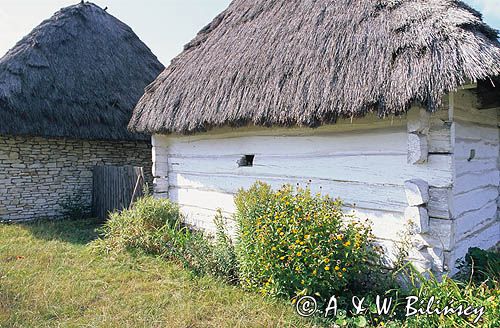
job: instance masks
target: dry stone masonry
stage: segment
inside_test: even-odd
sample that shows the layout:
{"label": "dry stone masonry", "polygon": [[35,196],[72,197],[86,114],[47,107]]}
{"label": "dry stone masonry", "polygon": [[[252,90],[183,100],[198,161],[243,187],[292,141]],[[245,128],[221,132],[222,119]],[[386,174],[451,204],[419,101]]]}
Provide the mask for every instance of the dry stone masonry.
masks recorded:
{"label": "dry stone masonry", "polygon": [[60,218],[65,216],[69,207],[80,207],[90,210],[92,197],[92,170],[95,165],[130,165],[144,167],[147,182],[152,186],[151,161],[151,147],[149,142],[141,141],[87,141],[64,139],[49,139],[37,137],[0,137],[0,221],[19,221],[43,218]]}

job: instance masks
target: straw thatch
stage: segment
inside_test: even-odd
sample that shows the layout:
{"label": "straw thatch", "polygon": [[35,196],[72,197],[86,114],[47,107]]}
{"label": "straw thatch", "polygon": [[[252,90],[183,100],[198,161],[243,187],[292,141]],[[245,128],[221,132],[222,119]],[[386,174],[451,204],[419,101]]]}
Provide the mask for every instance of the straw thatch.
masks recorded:
{"label": "straw thatch", "polygon": [[267,126],[314,126],[334,122],[339,117],[358,117],[370,112],[378,112],[381,116],[404,113],[413,102],[420,102],[432,111],[437,109],[443,94],[468,81],[486,78],[500,73],[500,50],[496,32],[482,22],[480,14],[460,1],[450,0],[236,0],[202,31],[151,85],[136,107],[129,127],[136,131],[155,133],[181,132],[186,133],[201,131],[222,125],[237,126],[252,124]]}
{"label": "straw thatch", "polygon": [[146,87],[164,68],[147,46],[143,44],[130,28],[123,23],[92,3],[81,3],[60,10],[49,19],[43,22],[13,47],[0,61],[0,135],[22,135],[52,137],[65,137],[87,139],[145,139],[145,136],[131,133],[126,128],[132,114],[132,110]]}

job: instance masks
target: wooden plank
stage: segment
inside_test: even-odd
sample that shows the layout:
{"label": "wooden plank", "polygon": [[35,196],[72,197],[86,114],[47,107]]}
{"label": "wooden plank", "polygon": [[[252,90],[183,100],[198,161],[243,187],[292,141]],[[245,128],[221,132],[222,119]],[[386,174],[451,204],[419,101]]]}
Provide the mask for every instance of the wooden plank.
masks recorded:
{"label": "wooden plank", "polygon": [[[118,167],[112,166],[96,166],[93,170],[92,205],[94,215],[104,221],[110,212],[117,210],[121,210],[128,207],[131,202],[133,190],[137,183],[139,176],[143,177],[143,173],[142,168],[135,168],[131,166]],[[142,186],[137,193],[137,196],[142,195]]]}
{"label": "wooden plank", "polygon": [[417,206],[426,204],[429,200],[429,186],[427,182],[423,180],[419,179],[413,179],[405,181],[404,185],[407,201],[410,206]]}
{"label": "wooden plank", "polygon": [[429,232],[429,217],[428,212],[426,208],[421,206],[410,206],[405,209],[404,215],[405,221],[410,222],[416,226],[416,232],[420,234]]}
{"label": "wooden plank", "polygon": [[427,136],[422,134],[414,133],[408,133],[408,143],[407,164],[422,164],[427,162],[428,157],[429,153],[428,146]]}
{"label": "wooden plank", "polygon": [[450,204],[452,200],[451,188],[437,188],[431,187],[429,190],[429,201],[427,205],[428,212],[430,217],[445,219],[450,219]]}
{"label": "wooden plank", "polygon": [[250,154],[261,155],[286,156],[293,155],[304,155],[311,156],[331,154],[358,153],[401,153],[406,152],[405,131],[401,128],[391,128],[386,130],[360,131],[345,133],[332,133],[324,135],[303,136],[305,135],[291,136],[243,136],[191,141],[183,138],[171,138],[168,145],[155,147],[156,160],[164,162],[165,155],[190,157],[188,156],[221,156]]}
{"label": "wooden plank", "polygon": [[173,189],[194,189],[204,191],[214,191],[219,193],[230,194],[234,195],[240,188],[248,189],[255,181],[261,181],[269,183],[275,190],[285,184],[299,185],[305,187],[309,185],[313,193],[320,192],[325,195],[329,195],[334,198],[339,197],[348,205],[368,209],[393,211],[402,213],[407,205],[406,198],[403,186],[395,186],[386,184],[382,185],[374,185],[363,183],[357,183],[342,181],[295,179],[241,176],[229,175],[197,174],[171,173],[168,180],[157,180],[158,190],[167,190],[169,187]]}
{"label": "wooden plank", "polygon": [[456,178],[453,187],[453,194],[458,195],[474,190],[478,189],[482,189],[490,187],[498,187],[499,183],[500,174],[497,169],[491,169],[493,170],[485,171],[473,172],[473,171],[461,174]]}
{"label": "wooden plank", "polygon": [[451,186],[452,182],[452,174],[451,170],[452,160],[450,155],[429,155],[428,163],[420,165],[411,165],[407,164],[405,155],[359,155],[357,156],[345,156],[302,158],[298,159],[293,157],[284,158],[267,156],[268,157],[256,156],[253,167],[245,167],[239,168],[237,164],[239,157],[206,157],[188,158],[172,157],[167,165],[158,164],[157,171],[167,177],[168,172],[181,173],[228,174],[246,176],[297,178],[345,181],[373,184],[384,184],[403,185],[405,181],[417,177],[427,181],[430,186],[442,187]]}
{"label": "wooden plank", "polygon": [[429,220],[429,230],[428,234],[425,234],[424,237],[428,244],[434,247],[438,247],[444,250],[452,250],[454,246],[454,238],[453,221],[449,220],[445,220],[431,217]]}
{"label": "wooden plank", "polygon": [[352,120],[348,119],[344,119],[338,120],[336,124],[328,125],[324,125],[317,128],[283,128],[277,127],[269,128],[252,126],[248,127],[230,128],[229,127],[217,128],[205,133],[198,133],[194,135],[187,136],[175,134],[167,135],[156,134],[152,136],[152,146],[160,146],[168,145],[172,142],[177,142],[182,139],[189,142],[201,140],[226,138],[252,136],[273,136],[278,135],[289,136],[320,135],[340,132],[359,131],[363,131],[401,127],[406,130],[406,120],[405,116],[397,117],[380,118],[375,114],[371,113],[362,118]]}
{"label": "wooden plank", "polygon": [[476,189],[466,193],[464,193],[454,197],[453,205],[451,208],[451,213],[453,218],[459,218],[467,213],[478,210],[482,208],[491,202],[495,202],[498,197],[498,187],[488,187],[486,188]]}
{"label": "wooden plank", "polygon": [[493,126],[497,125],[497,113],[495,108],[489,109],[477,110],[477,98],[474,93],[469,90],[460,90],[455,93],[455,100],[454,121],[471,122],[484,125],[488,125]]}
{"label": "wooden plank", "polygon": [[[481,140],[461,139],[457,139],[455,145],[454,158],[461,160],[470,160],[472,161],[490,159],[497,159],[499,152],[499,144]],[[471,150],[474,150],[474,155],[471,159]]]}
{"label": "wooden plank", "polygon": [[482,229],[478,231],[474,234],[463,239],[457,241],[455,249],[453,251],[452,263],[454,263],[456,259],[461,258],[466,254],[468,250],[471,245],[484,249],[488,249],[492,247],[497,243],[500,238],[500,221],[497,220],[492,222],[488,226],[482,227]]}
{"label": "wooden plank", "polygon": [[457,238],[461,239],[479,230],[484,226],[488,224],[497,219],[497,206],[495,201],[491,201],[479,209],[474,211],[468,212],[461,216],[455,220],[455,229]]}
{"label": "wooden plank", "polygon": [[459,160],[455,162],[455,173],[458,178],[464,175],[473,173],[478,174],[486,173],[492,171],[498,170],[498,165],[496,159],[481,159],[473,161],[470,162],[466,161],[461,161]]}
{"label": "wooden plank", "polygon": [[454,148],[455,132],[455,124],[444,121],[440,119],[433,119],[431,123],[430,129],[428,135],[428,139],[429,153],[452,153]]}
{"label": "wooden plank", "polygon": [[499,136],[498,127],[487,126],[471,123],[473,122],[457,122],[455,125],[455,131],[457,140],[465,140],[470,139],[489,143],[498,144],[499,140]]}

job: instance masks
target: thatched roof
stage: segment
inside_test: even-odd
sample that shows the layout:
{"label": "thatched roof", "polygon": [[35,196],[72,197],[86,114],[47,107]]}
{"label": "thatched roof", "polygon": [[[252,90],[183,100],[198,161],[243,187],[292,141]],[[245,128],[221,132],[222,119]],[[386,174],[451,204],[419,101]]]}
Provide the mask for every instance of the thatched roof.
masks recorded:
{"label": "thatched roof", "polygon": [[378,112],[381,116],[404,113],[413,102],[420,102],[432,111],[438,108],[442,95],[467,81],[474,81],[500,74],[500,49],[496,31],[484,24],[480,14],[460,1],[448,0],[234,0],[230,6],[201,31],[198,35],[159,77],[150,86],[136,107],[129,127],[136,131],[155,133],[189,133],[226,125],[233,126],[249,125],[312,126],[334,122],[339,117],[358,117],[370,112]]}
{"label": "thatched roof", "polygon": [[21,135],[91,139],[113,139],[122,140],[144,139],[146,136],[130,133],[126,128],[132,114],[132,109],[143,93],[145,88],[164,68],[150,50],[134,33],[129,27],[94,4],[86,2],[61,9],[49,19],[44,21],[12,48],[0,61],[0,135]]}

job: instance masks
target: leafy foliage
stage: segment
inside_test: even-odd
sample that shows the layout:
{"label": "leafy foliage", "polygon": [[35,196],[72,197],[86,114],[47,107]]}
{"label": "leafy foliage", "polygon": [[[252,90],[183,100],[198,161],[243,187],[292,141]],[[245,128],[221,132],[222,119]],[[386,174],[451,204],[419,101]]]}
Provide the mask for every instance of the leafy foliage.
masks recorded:
{"label": "leafy foliage", "polygon": [[433,297],[435,300],[434,304],[440,304],[433,306],[439,308],[451,304],[455,307],[459,305],[463,305],[464,309],[469,305],[475,308],[484,307],[484,314],[476,324],[474,321],[478,315],[474,314],[469,316],[462,316],[454,314],[442,315],[444,314],[418,315],[408,317],[405,323],[407,327],[422,327],[426,328],[437,327],[482,327],[487,328],[500,327],[500,318],[497,313],[500,313],[499,299],[500,293],[500,282],[493,277],[485,276],[486,280],[482,282],[476,282],[472,281],[466,282],[461,281],[444,276],[441,280],[429,273],[427,277],[413,271],[411,274],[414,282],[412,288],[408,291],[408,295],[416,296],[427,305],[428,300]]}
{"label": "leafy foliage", "polygon": [[215,237],[194,229],[186,225],[177,205],[166,199],[156,199],[150,195],[146,195],[135,203],[133,208],[113,213],[101,229],[102,238],[95,242],[95,248],[106,252],[127,250],[132,251],[140,251],[180,262],[194,273],[198,275],[209,274],[233,283],[237,280],[237,274],[236,257],[234,251],[234,247],[225,227],[225,222],[220,211],[215,219],[217,229]]}
{"label": "leafy foliage", "polygon": [[162,255],[168,252],[170,247],[176,243],[176,239],[178,235],[173,232],[181,230],[181,217],[178,206],[166,199],[156,199],[151,196],[145,196],[137,201],[132,209],[124,209],[123,211],[111,213],[109,220],[101,227],[102,238],[98,244],[100,248],[109,251],[136,250],[141,250],[149,254]]}
{"label": "leafy foliage", "polygon": [[277,191],[272,190],[269,185],[258,182],[248,190],[240,190],[235,199],[237,210],[236,217],[239,230],[237,249],[241,283],[245,288],[267,294],[294,298],[305,294],[325,297],[334,293],[342,292],[350,285],[354,285],[366,275],[379,256],[371,246],[373,238],[370,226],[365,223],[346,220],[341,208],[342,204],[340,200],[334,200],[326,196],[312,195],[309,189],[294,188],[287,184]]}
{"label": "leafy foliage", "polygon": [[500,253],[496,251],[489,251],[476,248],[469,248],[467,255],[460,261],[458,266],[460,271],[457,275],[457,279],[467,280],[469,279],[478,282],[491,281],[493,280],[500,281]]}

